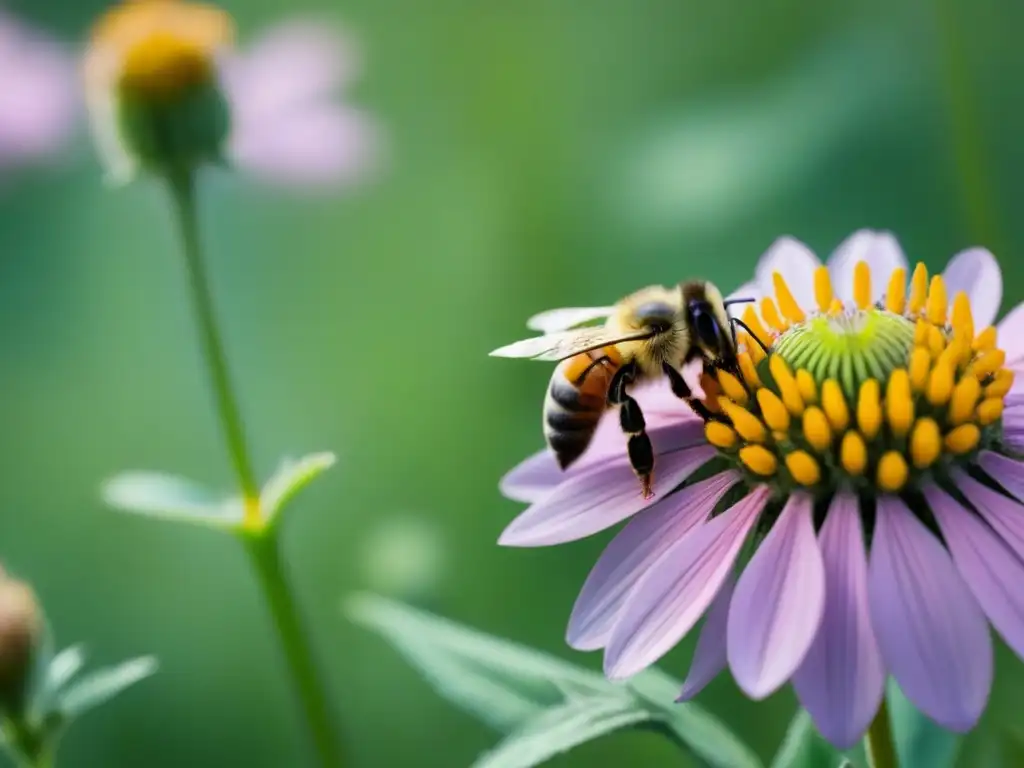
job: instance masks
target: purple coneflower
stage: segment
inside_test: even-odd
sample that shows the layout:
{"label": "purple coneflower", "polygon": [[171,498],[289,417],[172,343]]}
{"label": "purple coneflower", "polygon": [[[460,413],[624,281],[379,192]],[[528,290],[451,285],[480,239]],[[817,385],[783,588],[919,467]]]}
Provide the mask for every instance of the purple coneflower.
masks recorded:
{"label": "purple coneflower", "polygon": [[571,615],[567,642],[580,650],[602,649],[608,677],[627,678],[657,661],[705,617],[681,699],[692,697],[728,665],[743,692],[760,700],[790,681],[823,735],[843,749],[863,735],[880,705],[888,673],[921,711],[946,728],[964,732],[977,722],[987,699],[994,670],[989,621],[1020,656],[1024,649],[1024,462],[1024,399],[1013,394],[1014,371],[1024,368],[1024,304],[992,328],[1002,296],[1001,272],[989,251],[964,250],[931,280],[922,263],[909,276],[904,254],[891,234],[861,231],[843,243],[825,266],[797,240],[781,238],[759,262],[755,281],[736,292],[760,298],[760,313],[749,307],[743,319],[769,350],[742,336],[741,378],[719,372],[717,406],[729,418],[704,425],[663,386],[635,393],[648,415],[648,429],[658,456],[654,500],[641,499],[616,420],[606,418],[586,455],[564,473],[546,451],[527,459],[502,480],[504,494],[532,505],[506,529],[499,542],[509,546],[546,546],[579,539],[628,519],[588,576]]}
{"label": "purple coneflower", "polygon": [[77,106],[73,58],[56,43],[31,30],[0,10],[0,168],[42,158],[57,152],[68,140],[74,127]]}

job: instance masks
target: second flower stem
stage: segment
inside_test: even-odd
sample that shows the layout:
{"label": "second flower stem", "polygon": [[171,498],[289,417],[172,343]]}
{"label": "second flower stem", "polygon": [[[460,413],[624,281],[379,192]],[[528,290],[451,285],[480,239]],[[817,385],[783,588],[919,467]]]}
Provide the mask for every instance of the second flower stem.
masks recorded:
{"label": "second flower stem", "polygon": [[324,768],[339,768],[343,765],[341,752],[331,721],[327,697],[316,670],[308,638],[302,624],[296,601],[288,583],[279,550],[279,526],[266,524],[260,506],[260,491],[246,445],[243,422],[230,381],[223,343],[217,326],[212,297],[200,243],[194,173],[184,171],[167,177],[180,227],[194,309],[198,324],[205,360],[215,394],[218,414],[243,498],[244,514],[239,535],[250,558],[287,662],[290,675],[300,701],[320,765]]}
{"label": "second flower stem", "polygon": [[884,696],[881,703],[864,739],[865,750],[870,768],[898,768],[899,764],[896,751],[893,733],[891,727],[886,699]]}

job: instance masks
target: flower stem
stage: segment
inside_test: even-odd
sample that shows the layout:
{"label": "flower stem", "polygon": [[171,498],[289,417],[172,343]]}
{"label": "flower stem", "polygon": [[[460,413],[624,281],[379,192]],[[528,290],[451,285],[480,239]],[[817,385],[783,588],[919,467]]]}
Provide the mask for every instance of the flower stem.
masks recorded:
{"label": "flower stem", "polygon": [[216,398],[218,414],[243,497],[245,514],[239,535],[248,552],[285,655],[291,677],[301,703],[320,764],[325,768],[341,768],[342,756],[331,723],[327,698],[318,677],[309,644],[299,616],[295,600],[284,574],[278,544],[278,526],[266,524],[261,515],[259,490],[246,445],[243,423],[228,373],[224,347],[216,322],[211,291],[203,258],[199,234],[195,178],[192,171],[171,174],[167,177],[181,233],[193,302],[206,363]]}
{"label": "flower stem", "polygon": [[898,768],[899,764],[886,701],[884,696],[878,710],[865,736],[865,748],[870,768]]}

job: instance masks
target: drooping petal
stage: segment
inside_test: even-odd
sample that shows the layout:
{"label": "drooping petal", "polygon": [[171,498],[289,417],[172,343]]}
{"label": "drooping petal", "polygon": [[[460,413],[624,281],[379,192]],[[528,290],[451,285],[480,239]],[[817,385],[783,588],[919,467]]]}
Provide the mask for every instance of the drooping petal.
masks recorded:
{"label": "drooping petal", "polygon": [[950,302],[959,291],[965,291],[970,301],[975,327],[980,330],[992,324],[997,315],[1002,298],[1002,280],[1001,271],[995,258],[987,249],[975,247],[958,253],[948,264],[943,274]]}
{"label": "drooping petal", "polygon": [[839,493],[833,499],[819,537],[825,569],[826,602],[821,626],[803,662],[792,680],[801,703],[811,715],[820,733],[833,744],[844,749],[851,747],[864,733],[876,712],[884,692],[885,672],[870,618],[867,581],[867,560],[857,498],[850,493]]}
{"label": "drooping petal", "polygon": [[1024,462],[1018,461],[991,451],[983,451],[979,456],[979,464],[985,472],[995,480],[1008,492],[1019,500],[1024,502]]}
{"label": "drooping petal", "polygon": [[863,261],[868,264],[871,274],[871,301],[878,301],[886,291],[891,274],[896,268],[907,268],[907,261],[897,240],[890,232],[865,230],[855,232],[844,240],[834,251],[827,263],[836,295],[844,301],[851,301],[854,297],[854,271],[858,262]]}
{"label": "drooping petal", "polygon": [[[597,462],[589,468],[570,477],[516,518],[501,535],[498,543],[505,546],[530,547],[552,545],[584,538],[618,523],[652,504],[652,500],[643,498],[637,478],[629,464],[620,457]],[[664,495],[679,485],[697,469],[714,456],[715,450],[707,445],[659,455],[656,464],[653,488],[656,497]]]}
{"label": "drooping petal", "polygon": [[868,573],[868,585],[872,624],[886,665],[912,703],[935,722],[958,733],[973,728],[984,708],[991,684],[993,659],[992,646],[985,617],[938,538],[929,531],[900,499],[888,495],[879,498]]}
{"label": "drooping petal", "polygon": [[1020,587],[1024,582],[1024,562],[1011,551],[990,526],[947,494],[933,486],[925,490],[925,495],[943,533],[947,546],[958,570],[991,622],[1018,656],[1024,657],[1024,591]]}
{"label": "drooping petal", "polygon": [[[1024,365],[1024,303],[1020,303],[997,324],[997,344],[1006,354],[1005,366],[1017,369]],[[1022,377],[1019,373],[1014,384],[1020,383]],[[976,324],[976,327],[980,329],[984,327]]]}
{"label": "drooping petal", "polygon": [[1016,554],[1024,560],[1024,506],[1015,500],[986,487],[960,470],[952,472],[954,482],[970,503]]}
{"label": "drooping petal", "polygon": [[666,497],[633,518],[609,544],[590,573],[578,597],[571,616],[567,633],[567,644],[581,650],[592,650],[603,647],[607,643],[615,623],[630,592],[661,554],[696,526],[704,522],[727,490],[739,480],[737,472],[727,471]]}
{"label": "drooping petal", "polygon": [[814,271],[820,264],[819,259],[805,244],[791,237],[784,236],[777,239],[761,257],[755,271],[755,282],[762,296],[775,296],[773,273],[778,272],[782,275],[794,297],[801,307],[814,307]]}
{"label": "drooping petal", "polygon": [[716,596],[707,612],[688,673],[676,702],[682,702],[693,698],[727,666],[726,644],[729,606],[735,587],[735,578],[730,574]]}
{"label": "drooping petal", "polygon": [[[1024,406],[1012,403],[1012,399],[1024,395],[1024,386],[1016,392],[1012,392],[1005,400],[1005,408],[1002,420],[1002,438],[1004,443],[1017,451],[1024,452]],[[1024,369],[1018,373],[1018,378],[1024,377]],[[1015,380],[1014,387],[1018,387],[1018,382]]]}
{"label": "drooping petal", "polygon": [[759,699],[766,697],[786,682],[801,663],[820,626],[825,600],[824,567],[812,520],[813,499],[808,494],[798,492],[792,495],[772,528],[743,572],[731,601],[728,620],[727,647],[729,666],[738,685],[750,698]]}
{"label": "drooping petal", "polygon": [[503,476],[499,483],[499,490],[502,495],[512,500],[530,503],[538,500],[564,480],[564,473],[559,467],[553,453],[548,448],[525,459]]}
{"label": "drooping petal", "polygon": [[770,492],[767,487],[761,485],[728,510],[690,533],[664,552],[634,589],[614,630],[605,652],[604,667],[606,675],[612,679],[626,678],[640,671],[656,661],[675,645],[696,623],[708,607],[729,575],[747,535],[767,502]]}

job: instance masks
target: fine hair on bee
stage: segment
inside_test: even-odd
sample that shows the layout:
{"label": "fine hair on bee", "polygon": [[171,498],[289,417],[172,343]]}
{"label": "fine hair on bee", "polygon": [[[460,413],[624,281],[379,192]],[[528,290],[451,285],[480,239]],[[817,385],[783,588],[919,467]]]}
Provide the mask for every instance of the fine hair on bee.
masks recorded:
{"label": "fine hair on bee", "polygon": [[[543,408],[543,434],[561,468],[568,469],[588,448],[601,418],[610,407],[618,410],[620,426],[627,439],[627,453],[646,499],[653,495],[654,453],[640,405],[630,394],[631,387],[641,382],[667,378],[671,391],[705,421],[726,418],[711,411],[691,390],[681,372],[687,364],[699,359],[707,373],[719,369],[739,374],[735,325],[739,325],[762,344],[742,321],[729,315],[729,305],[755,301],[744,298],[724,299],[718,288],[708,281],[692,280],[671,287],[649,286],[627,296],[612,306],[554,309],[529,319],[528,327],[545,333],[492,351],[492,356],[554,361],[558,363],[549,382]],[[604,318],[603,326],[582,325]]]}

